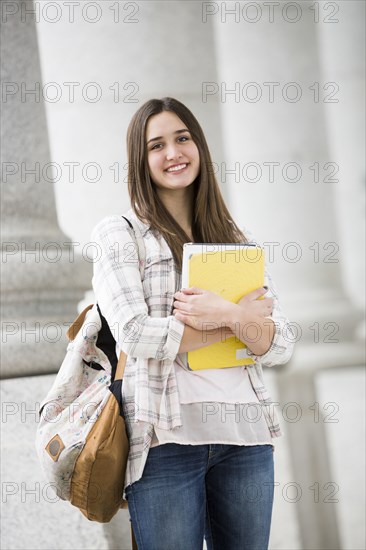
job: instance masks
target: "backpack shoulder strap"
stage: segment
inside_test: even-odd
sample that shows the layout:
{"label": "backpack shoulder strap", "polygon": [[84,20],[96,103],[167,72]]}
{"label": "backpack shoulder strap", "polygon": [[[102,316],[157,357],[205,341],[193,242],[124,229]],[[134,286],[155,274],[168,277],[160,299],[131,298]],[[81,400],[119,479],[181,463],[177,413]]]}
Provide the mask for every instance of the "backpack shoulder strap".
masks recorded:
{"label": "backpack shoulder strap", "polygon": [[[138,249],[139,265],[140,269],[141,279],[143,279],[144,271],[145,268],[146,252],[144,241],[140,230],[135,220],[130,220],[124,216],[121,216],[126,220],[129,225],[134,231],[137,243]],[[127,357],[122,351],[117,364],[114,380],[123,380],[124,373]],[[133,532],[131,526],[131,536],[133,549],[137,549],[136,543],[135,541]]]}
{"label": "backpack shoulder strap", "polygon": [[93,304],[90,304],[81,312],[71,325],[67,331],[66,334],[69,340],[72,341],[75,339],[81,327],[84,322],[86,315],[86,314],[93,306]]}
{"label": "backpack shoulder strap", "polygon": [[136,221],[132,219],[130,220],[124,216],[121,216],[126,220],[129,225],[134,231],[137,243],[138,248],[139,264],[140,268],[141,278],[143,278],[145,266],[146,255],[146,251],[144,241],[140,230]]}
{"label": "backpack shoulder strap", "polygon": [[[112,379],[122,379],[126,358],[122,352],[118,362],[115,350],[115,340],[106,321],[101,312],[98,304],[96,304],[102,323],[102,327],[98,334],[98,343],[102,336],[103,342],[102,349],[107,355],[112,367]],[[140,230],[135,220],[130,220],[123,216],[122,216],[133,230],[136,238],[138,249],[139,266],[140,270],[141,278],[143,278],[145,266],[146,252],[144,241]],[[85,320],[86,314],[94,305],[90,304],[81,312],[69,328],[66,334],[69,340],[74,340]]]}

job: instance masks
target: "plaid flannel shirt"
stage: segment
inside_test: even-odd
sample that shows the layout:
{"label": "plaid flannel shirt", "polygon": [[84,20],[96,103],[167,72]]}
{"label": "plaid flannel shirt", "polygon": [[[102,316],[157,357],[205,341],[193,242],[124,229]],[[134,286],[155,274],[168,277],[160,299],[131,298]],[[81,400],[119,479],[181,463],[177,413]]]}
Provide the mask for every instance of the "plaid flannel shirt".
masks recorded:
{"label": "plaid flannel shirt", "polygon": [[[130,449],[126,474],[125,487],[141,478],[153,436],[153,426],[168,430],[182,425],[178,390],[174,367],[174,361],[177,356],[185,325],[172,315],[174,295],[181,287],[181,274],[176,271],[172,253],[165,240],[137,218],[131,208],[124,215],[129,219],[134,219],[140,229],[144,241],[146,253],[144,278],[141,282],[137,245],[134,232],[120,215],[107,216],[94,227],[90,240],[96,244],[96,254],[94,258],[92,283],[95,296],[117,342],[117,348],[127,354],[123,385],[123,408],[130,444]],[[281,311],[274,283],[266,268],[265,283],[269,289],[266,295],[274,298],[274,307],[271,317],[275,323],[275,334],[269,350],[259,358],[247,350],[256,362],[246,367],[254,390],[263,408],[271,436],[278,437],[281,433],[274,409],[271,405],[271,399],[263,380],[262,365],[271,366],[287,362],[291,356],[293,347],[290,327],[285,330],[288,321]],[[244,233],[251,242],[255,242],[245,228]]]}

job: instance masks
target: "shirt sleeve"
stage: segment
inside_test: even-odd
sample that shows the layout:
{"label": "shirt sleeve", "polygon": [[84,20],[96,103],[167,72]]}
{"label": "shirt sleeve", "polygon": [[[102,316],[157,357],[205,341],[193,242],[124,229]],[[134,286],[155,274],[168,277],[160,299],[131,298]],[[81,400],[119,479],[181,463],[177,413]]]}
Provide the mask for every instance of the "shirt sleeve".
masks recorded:
{"label": "shirt sleeve", "polygon": [[184,330],[184,323],[176,319],[173,315],[165,317],[153,317],[149,316],[140,273],[138,251],[134,231],[122,217],[116,215],[105,218],[95,226],[91,234],[91,239],[96,251],[93,261],[93,273],[92,284],[95,296],[103,315],[106,319],[119,348],[130,357],[173,361],[177,355]]}
{"label": "shirt sleeve", "polygon": [[[289,320],[282,311],[276,286],[272,278],[266,264],[265,269],[265,281],[264,285],[269,287],[265,297],[273,298],[273,310],[271,315],[265,318],[271,319],[274,323],[274,334],[272,342],[267,352],[262,355],[256,355],[247,349],[248,356],[252,357],[256,362],[268,367],[287,363],[290,359],[293,353],[295,340],[295,336]],[[250,243],[257,243],[252,234],[247,228],[243,228],[242,231]]]}

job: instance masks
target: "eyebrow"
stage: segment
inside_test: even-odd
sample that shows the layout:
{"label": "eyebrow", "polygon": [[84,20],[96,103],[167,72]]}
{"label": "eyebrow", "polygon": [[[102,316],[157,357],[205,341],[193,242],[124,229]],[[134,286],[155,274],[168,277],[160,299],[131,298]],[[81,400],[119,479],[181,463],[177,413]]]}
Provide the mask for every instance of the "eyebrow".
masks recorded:
{"label": "eyebrow", "polygon": [[[148,141],[147,144],[147,145],[151,142],[163,139],[163,136],[160,136],[153,138]],[[189,132],[189,130],[187,129],[182,129],[175,131],[174,134],[180,134],[185,132]]]}

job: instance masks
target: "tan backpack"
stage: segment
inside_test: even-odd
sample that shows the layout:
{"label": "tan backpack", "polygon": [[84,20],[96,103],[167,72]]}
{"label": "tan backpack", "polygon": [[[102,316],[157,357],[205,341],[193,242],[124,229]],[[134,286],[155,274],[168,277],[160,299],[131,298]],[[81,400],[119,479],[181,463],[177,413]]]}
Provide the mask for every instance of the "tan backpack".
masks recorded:
{"label": "tan backpack", "polygon": [[[117,363],[116,343],[97,303],[84,309],[66,332],[69,339],[66,355],[52,387],[40,407],[40,417],[36,438],[36,448],[45,475],[58,496],[76,506],[89,520],[108,523],[121,507],[127,507],[127,502],[122,499],[129,444],[122,411],[122,380],[127,357],[122,351]],[[133,223],[138,245],[141,274],[142,278],[145,261],[145,248],[138,227]],[[137,548],[131,524],[131,530],[133,549]]]}

